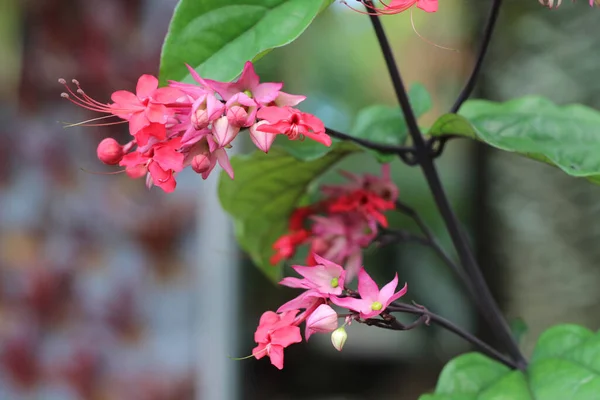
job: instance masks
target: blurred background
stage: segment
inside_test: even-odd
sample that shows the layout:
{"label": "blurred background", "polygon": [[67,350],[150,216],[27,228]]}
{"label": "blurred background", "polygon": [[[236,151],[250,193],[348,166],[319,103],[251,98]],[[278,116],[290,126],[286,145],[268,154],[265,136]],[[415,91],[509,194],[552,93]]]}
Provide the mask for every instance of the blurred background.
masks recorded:
{"label": "blurred background", "polygon": [[[132,89],[141,73],[157,74],[160,49],[176,0],[3,0],[0,4],[0,186],[0,400],[62,400],[413,399],[432,388],[444,362],[469,348],[464,342],[432,326],[400,333],[353,325],[343,352],[334,351],[326,334],[286,349],[286,368],[279,372],[266,359],[238,361],[228,359],[250,354],[257,322],[263,311],[275,308],[298,293],[271,285],[236,247],[226,216],[219,212],[214,179],[204,182],[196,174],[181,174],[177,191],[169,195],[123,176],[93,174],[111,172],[94,157],[97,143],[105,136],[127,137],[127,131],[108,127],[64,128],[62,122],[77,122],[93,117],[60,98],[59,78],[77,78],[89,95],[105,102],[116,89]],[[451,142],[438,164],[451,200],[469,232],[488,280],[511,322],[528,321],[522,347],[528,353],[540,331],[557,322],[577,322],[594,329],[600,328],[600,276],[597,220],[600,216],[600,189],[582,180],[575,180],[548,166],[459,140]],[[550,12],[534,0],[506,2],[477,93],[495,101],[528,94],[543,94],[558,103],[579,102],[599,107],[597,71],[597,13],[581,1]],[[256,65],[264,80],[285,81],[285,91],[309,96],[302,109],[317,114],[331,127],[347,132],[358,110],[374,103],[394,104],[394,94],[368,19],[337,3],[317,19],[298,41],[267,56]],[[443,0],[436,15],[414,11],[415,26],[428,40],[459,51],[442,50],[420,39],[411,28],[409,13],[383,19],[407,83],[422,82],[432,94],[435,107],[419,121],[425,127],[449,108],[470,70],[489,1]],[[396,270],[410,286],[408,300],[414,300],[490,341],[494,341],[451,274],[430,250],[406,244],[368,252],[364,263],[379,282],[388,281]],[[420,211],[450,252],[451,247],[419,170],[394,162],[393,173],[403,200]],[[377,172],[380,167],[366,156],[353,156],[338,167],[356,172]],[[409,221],[395,216],[391,224],[414,230]],[[324,180],[340,180],[332,171]]]}

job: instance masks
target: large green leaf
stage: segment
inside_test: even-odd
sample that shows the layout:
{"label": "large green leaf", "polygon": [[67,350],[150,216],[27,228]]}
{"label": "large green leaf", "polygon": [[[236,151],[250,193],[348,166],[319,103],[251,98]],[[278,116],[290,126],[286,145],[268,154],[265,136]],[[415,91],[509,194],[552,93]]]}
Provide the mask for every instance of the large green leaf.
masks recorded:
{"label": "large green leaf", "polygon": [[233,218],[235,222],[236,237],[242,247],[250,256],[254,262],[271,280],[278,281],[281,275],[281,266],[271,266],[269,260],[273,253],[272,244],[287,231],[289,216],[305,194],[310,183],[317,177],[348,154],[358,151],[358,147],[348,143],[339,143],[327,155],[309,162],[299,160],[279,147],[273,147],[268,154],[257,151],[249,155],[232,157],[231,163],[235,172],[235,179],[231,180],[225,173],[220,174],[219,195],[222,206]]}
{"label": "large green leaf", "polygon": [[180,80],[189,75],[184,63],[194,67],[203,77],[225,81],[233,80],[241,71],[246,61],[258,59],[272,49],[292,42],[305,30],[320,11],[333,2],[332,0],[181,0],[175,10],[162,50],[160,72],[161,83],[169,79]]}
{"label": "large green leaf", "polygon": [[600,333],[595,334],[585,328],[574,325],[560,325],[551,328],[542,334],[538,341],[530,364],[525,372],[511,370],[505,366],[478,353],[471,353],[460,356],[451,361],[442,371],[434,394],[422,395],[419,400],[594,400],[600,398]]}
{"label": "large green leaf", "polygon": [[504,103],[476,100],[466,102],[460,111],[460,115],[450,114],[444,115],[435,123],[430,132],[431,135],[455,134],[480,140],[500,149],[520,154],[558,167],[571,176],[583,177],[600,184],[600,112],[581,105],[571,105],[560,107],[541,97],[526,97]]}

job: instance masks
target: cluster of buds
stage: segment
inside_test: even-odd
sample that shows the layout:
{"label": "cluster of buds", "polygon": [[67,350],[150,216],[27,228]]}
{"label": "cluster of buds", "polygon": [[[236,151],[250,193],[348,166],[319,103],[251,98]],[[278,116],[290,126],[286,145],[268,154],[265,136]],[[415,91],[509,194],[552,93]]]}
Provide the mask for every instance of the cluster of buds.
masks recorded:
{"label": "cluster of buds", "polygon": [[271,264],[275,265],[294,256],[299,246],[310,245],[309,258],[305,261],[309,265],[316,265],[311,254],[320,254],[325,258],[339,264],[346,265],[349,281],[355,276],[362,262],[362,250],[368,246],[377,235],[379,226],[387,227],[388,223],[383,211],[394,209],[399,192],[397,187],[390,178],[390,165],[383,165],[381,177],[369,175],[358,176],[345,172],[341,173],[351,181],[347,184],[336,186],[321,186],[321,193],[325,196],[322,200],[314,204],[296,209],[291,215],[289,223],[289,231],[274,243],[275,254],[271,258]]}
{"label": "cluster of buds", "polygon": [[131,178],[146,177],[147,186],[157,185],[166,192],[172,192],[176,186],[175,174],[189,166],[205,180],[218,162],[233,180],[234,175],[226,150],[242,130],[247,130],[253,143],[262,151],[267,152],[278,134],[286,135],[290,140],[302,140],[307,137],[327,146],[331,146],[331,139],[325,132],[324,124],[316,117],[293,108],[304,100],[306,96],[292,95],[281,91],[282,83],[261,83],[251,62],[247,62],[241,75],[237,81],[229,83],[203,79],[188,65],[189,70],[197,85],[171,81],[167,87],[158,88],[158,79],[150,75],[143,75],[139,78],[135,93],[122,90],[114,92],[111,97],[113,103],[103,104],[93,99],[84,92],[77,81],[73,80],[76,90],[72,90],[63,78],[59,80],[68,90],[61,96],[82,107],[109,115],[88,121],[114,117],[122,121],[102,124],[128,123],[132,140],[123,146],[111,137],[103,140],[97,148],[98,158],[107,165],[120,165]]}
{"label": "cluster of buds", "polygon": [[[347,338],[345,327],[353,320],[362,320],[371,319],[382,314],[390,304],[404,295],[408,289],[406,285],[396,293],[398,278],[396,274],[393,280],[380,289],[362,266],[358,273],[358,293],[345,289],[347,278],[347,271],[341,266],[317,255],[313,255],[317,265],[309,266],[295,266],[291,267],[303,278],[286,277],[279,283],[285,286],[304,290],[302,294],[279,307],[278,312],[268,311],[261,316],[255,335],[256,346],[251,354],[258,359],[268,355],[272,364],[279,369],[283,369],[284,349],[292,344],[302,342],[299,325],[305,321],[305,340],[315,333],[332,333],[331,338],[333,346],[340,352]],[[330,305],[342,307],[348,311],[348,315],[339,315]],[[338,328],[338,321],[342,317],[346,322]]]}
{"label": "cluster of buds", "polygon": [[[540,4],[551,9],[553,8],[557,8],[562,4],[562,0],[539,0]],[[600,0],[589,0],[589,5],[594,8],[594,5],[600,6]],[[573,0],[574,3],[575,0]]]}

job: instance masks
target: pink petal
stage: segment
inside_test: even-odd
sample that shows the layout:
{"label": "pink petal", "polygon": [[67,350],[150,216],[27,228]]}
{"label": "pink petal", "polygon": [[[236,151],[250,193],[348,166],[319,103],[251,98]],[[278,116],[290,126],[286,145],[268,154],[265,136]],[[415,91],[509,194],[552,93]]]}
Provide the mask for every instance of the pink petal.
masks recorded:
{"label": "pink petal", "polygon": [[315,332],[324,333],[331,332],[338,328],[338,315],[331,307],[325,304],[321,304],[306,320],[306,328],[305,337],[307,341],[311,334]]}
{"label": "pink petal", "polygon": [[111,99],[115,104],[115,108],[120,109],[117,111],[128,111],[133,112],[144,108],[140,101],[135,94],[124,90],[116,91],[111,95]]}
{"label": "pink petal", "polygon": [[196,70],[186,63],[187,64],[185,64],[190,74],[195,81],[206,88],[208,88],[212,89],[204,79],[200,77],[200,76],[196,71]]}
{"label": "pink petal", "polygon": [[317,117],[311,114],[306,113],[302,113],[302,119],[304,124],[309,126],[312,131],[316,133],[324,133],[325,131],[325,127],[323,122]]}
{"label": "pink petal", "polygon": [[280,370],[283,369],[284,357],[283,351],[283,347],[279,346],[271,345],[269,352],[269,356],[271,361],[271,364]]}
{"label": "pink petal", "polygon": [[286,326],[271,333],[271,344],[281,346],[285,348],[292,344],[296,343],[300,343],[302,341],[300,329],[298,326]]}
{"label": "pink petal", "polygon": [[234,179],[234,172],[229,160],[228,156],[224,149],[223,150],[222,148],[217,150],[213,153],[216,158],[216,159],[219,164],[227,173],[231,179]]}
{"label": "pink petal", "polygon": [[427,12],[436,12],[438,9],[438,0],[418,0],[417,3],[417,7]]}
{"label": "pink petal", "polygon": [[150,122],[146,116],[144,112],[137,112],[132,114],[129,120],[129,131],[132,136],[135,136],[137,132],[150,124]]}
{"label": "pink petal", "polygon": [[363,267],[361,267],[358,274],[358,291],[362,299],[367,300],[370,302],[377,301],[379,297],[379,289],[376,283],[370,276]]}
{"label": "pink petal", "polygon": [[280,89],[283,87],[283,83],[263,83],[255,87],[252,91],[253,96],[256,101],[261,104],[265,105],[275,101],[279,94]]}
{"label": "pink petal", "polygon": [[266,325],[271,325],[279,321],[280,320],[280,316],[276,313],[272,311],[267,311],[262,314],[260,319],[259,322],[259,326]]}
{"label": "pink petal", "polygon": [[292,115],[288,107],[284,108],[271,106],[269,107],[263,107],[259,110],[257,114],[257,118],[266,120],[272,124],[276,123],[282,120],[288,119]]}
{"label": "pink petal", "polygon": [[167,193],[170,193],[174,191],[176,187],[176,182],[174,178],[171,170],[166,171],[161,168],[156,162],[151,162],[148,167],[148,169],[151,175],[153,183]]}
{"label": "pink petal", "polygon": [[244,68],[239,78],[236,82],[238,87],[243,88],[243,89],[239,91],[248,90],[253,92],[255,88],[259,85],[260,78],[255,72],[252,62],[248,61],[244,64]]}
{"label": "pink petal", "polygon": [[406,294],[407,290],[407,285],[405,282],[405,284],[401,290],[389,298],[387,304],[384,304],[384,307],[386,307],[392,302],[398,299]]}
{"label": "pink petal", "polygon": [[139,146],[146,146],[148,143],[150,138],[153,137],[160,141],[166,140],[166,128],[164,124],[151,123],[138,131],[135,135],[136,141]]}
{"label": "pink petal", "polygon": [[136,94],[139,99],[145,99],[151,97],[152,93],[158,88],[158,79],[152,75],[144,74],[139,79],[136,88]]}
{"label": "pink petal", "polygon": [[239,132],[240,128],[229,123],[228,117],[221,117],[213,123],[212,129],[212,133],[219,147],[224,147],[233,141]]}
{"label": "pink petal", "polygon": [[173,87],[164,87],[156,90],[152,95],[152,101],[163,104],[173,103],[186,95],[182,91]]}
{"label": "pink petal", "polygon": [[391,281],[381,288],[377,300],[383,304],[387,304],[386,303],[390,297],[391,298],[394,294],[394,292],[398,284],[398,279],[397,272],[394,277]]}
{"label": "pink petal", "polygon": [[304,309],[309,309],[317,303],[322,301],[323,296],[319,293],[313,290],[308,290],[295,298],[287,302],[278,308],[277,312],[284,312],[293,310]]}
{"label": "pink petal", "polygon": [[179,173],[183,168],[183,162],[185,157],[182,153],[174,151],[164,146],[159,146],[161,147],[157,147],[154,153],[153,160],[161,166],[165,170],[172,170]]}
{"label": "pink petal", "polygon": [[346,279],[348,282],[352,281],[361,267],[362,263],[362,249],[358,249],[350,255],[346,261],[345,265],[346,269]]}
{"label": "pink petal", "polygon": [[278,283],[281,285],[293,288],[309,289],[313,287],[307,282],[309,281],[306,280],[293,277],[285,277]]}
{"label": "pink petal", "polygon": [[258,131],[264,132],[272,134],[286,134],[291,128],[292,127],[290,123],[286,121],[280,121],[273,124],[262,124],[258,127],[257,128]]}
{"label": "pink petal", "polygon": [[167,122],[168,118],[171,113],[167,107],[161,104],[153,103],[149,103],[145,110],[146,116],[150,122],[165,124]]}
{"label": "pink petal", "polygon": [[341,307],[361,313],[372,312],[371,307],[372,301],[367,301],[363,299],[357,299],[349,297],[341,298],[333,296],[329,298],[332,302],[332,303]]}
{"label": "pink petal", "polygon": [[290,106],[291,107],[295,106],[306,99],[306,96],[298,95],[294,95],[290,94],[280,91],[279,94],[275,100],[275,104],[280,107]]}
{"label": "pink petal", "polygon": [[303,134],[309,138],[324,145],[328,147],[330,147],[332,143],[332,140],[330,136],[324,133],[314,134],[316,133],[311,132],[307,132]]}
{"label": "pink petal", "polygon": [[260,359],[267,355],[267,343],[259,343],[257,347],[256,347],[252,350],[252,354],[256,359]]}

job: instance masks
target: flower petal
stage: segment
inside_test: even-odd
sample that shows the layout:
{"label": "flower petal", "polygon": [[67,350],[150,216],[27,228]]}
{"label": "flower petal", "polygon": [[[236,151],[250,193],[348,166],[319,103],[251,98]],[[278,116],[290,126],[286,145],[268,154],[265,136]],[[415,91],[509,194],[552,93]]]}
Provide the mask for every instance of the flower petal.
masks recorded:
{"label": "flower petal", "polygon": [[280,370],[283,369],[284,358],[284,354],[283,347],[274,345],[270,345],[269,355],[271,362],[272,366],[273,365]]}
{"label": "flower petal", "polygon": [[332,303],[341,307],[361,313],[371,312],[371,306],[372,302],[362,299],[357,299],[349,297],[339,298],[340,297],[331,296],[330,299]]}
{"label": "flower petal", "polygon": [[278,97],[280,89],[283,87],[283,83],[276,83],[271,82],[267,83],[263,83],[256,86],[252,91],[253,96],[256,101],[261,104],[265,105],[275,101]]}
{"label": "flower petal", "polygon": [[300,329],[298,326],[292,326],[288,326],[278,329],[271,333],[271,344],[281,346],[285,348],[292,344],[296,343],[300,343],[302,340]]}
{"label": "flower petal", "polygon": [[370,302],[377,301],[379,297],[379,289],[376,283],[370,276],[363,267],[361,267],[358,274],[358,291],[362,299],[367,300]]}
{"label": "flower petal", "polygon": [[152,75],[144,74],[138,80],[136,88],[136,94],[139,99],[144,99],[149,98],[158,87],[158,79]]}

